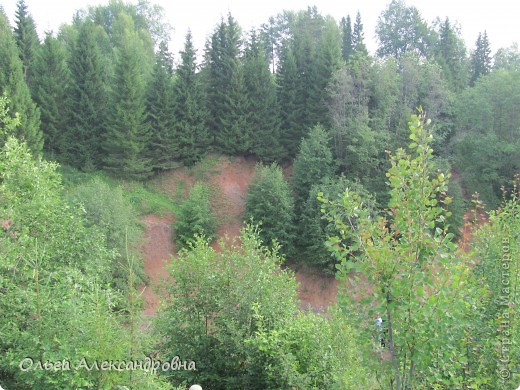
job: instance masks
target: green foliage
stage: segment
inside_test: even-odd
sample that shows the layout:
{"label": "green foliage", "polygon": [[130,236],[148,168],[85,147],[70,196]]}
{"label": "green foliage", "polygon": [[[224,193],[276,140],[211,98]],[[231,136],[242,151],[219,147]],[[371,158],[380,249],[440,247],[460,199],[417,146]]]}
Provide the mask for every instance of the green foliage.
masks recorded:
{"label": "green foliage", "polygon": [[470,349],[472,324],[471,316],[486,298],[485,290],[472,278],[471,269],[457,254],[455,244],[451,242],[451,234],[441,227],[446,217],[443,204],[450,202],[446,195],[448,175],[433,171],[431,133],[424,128],[424,115],[412,117],[410,124],[410,155],[401,148],[391,158],[392,165],[387,174],[391,191],[387,217],[372,218],[361,196],[351,191],[346,191],[340,201],[325,201],[330,220],[336,225],[337,233],[326,243],[341,263],[340,278],[349,281],[357,292],[343,292],[338,300],[347,311],[355,313],[351,319],[360,330],[364,331],[367,343],[374,335],[374,323],[377,316],[385,319],[386,339],[389,358],[379,360],[370,352],[369,364],[375,369],[384,372],[386,385],[401,389],[423,384],[445,386],[449,388],[480,385],[486,381],[486,377],[473,377],[466,362],[480,353],[480,348]]}
{"label": "green foliage", "polygon": [[210,194],[208,188],[198,182],[191,190],[189,197],[182,203],[176,216],[176,220],[173,226],[176,244],[181,248],[188,247],[196,241],[196,235],[203,235],[206,240],[210,241],[215,237],[216,219],[210,207]]}
{"label": "green foliage", "polygon": [[294,213],[294,202],[290,192],[289,186],[283,176],[283,173],[280,167],[274,163],[269,166],[257,165],[254,179],[249,187],[247,197],[244,217],[246,221],[251,221],[261,224],[260,237],[265,245],[269,247],[280,245],[282,252],[291,256],[294,252],[294,236],[295,230],[293,226],[295,218]]}
{"label": "green foliage", "polygon": [[417,8],[413,6],[406,6],[403,0],[393,0],[379,16],[376,28],[376,33],[379,43],[379,47],[377,53],[379,57],[392,56],[397,59],[404,54],[413,52],[423,57],[427,57],[431,54],[430,29],[426,22],[422,18]]}
{"label": "green foliage", "polygon": [[[280,270],[279,264],[283,262],[276,249],[270,250],[262,246],[255,230],[249,227],[242,231],[239,242],[220,242],[218,252],[211,248],[202,237],[198,237],[189,251],[181,251],[175,261],[171,263],[170,276],[175,282],[165,286],[167,295],[162,311],[158,313],[156,327],[158,340],[161,340],[159,348],[164,360],[178,354],[182,359],[194,360],[197,364],[197,371],[176,373],[169,379],[176,384],[188,379],[188,383],[199,383],[204,388],[222,389],[255,388],[260,379],[251,376],[248,355],[251,348],[245,341],[254,336],[260,322],[267,331],[290,320],[297,311],[296,282],[289,270]],[[257,372],[263,376],[267,374]]]}
{"label": "green foliage", "polygon": [[278,100],[280,105],[281,135],[281,142],[288,157],[293,157],[297,154],[298,148],[298,143],[304,136],[307,130],[299,123],[299,118],[303,115],[300,103],[301,96],[298,92],[298,72],[296,62],[293,51],[290,47],[283,47],[279,66],[277,70]]}
{"label": "green foliage", "polygon": [[[143,372],[134,373],[96,370],[74,369],[84,357],[89,362],[112,359],[145,358],[139,341],[130,339],[122,324],[125,318],[114,312],[115,305],[126,306],[124,296],[105,286],[110,282],[109,265],[115,254],[105,246],[105,239],[98,230],[86,226],[81,209],[68,205],[61,195],[62,189],[59,176],[56,172],[56,164],[32,159],[27,146],[10,136],[0,152],[0,219],[1,223],[0,242],[0,309],[2,313],[0,320],[1,343],[0,374],[3,386],[10,388],[78,388],[82,387],[111,388],[131,383],[153,388],[160,385],[156,378]],[[19,363],[27,357],[42,362],[70,361],[70,370],[20,370]]]}
{"label": "green foliage", "polygon": [[498,389],[513,389],[520,379],[519,373],[520,369],[518,358],[520,351],[520,322],[519,289],[520,259],[518,255],[520,248],[520,205],[518,195],[518,189],[516,185],[511,193],[506,193],[500,208],[489,215],[489,223],[483,224],[474,234],[474,241],[472,245],[474,249],[475,267],[474,271],[477,276],[489,289],[491,293],[491,299],[487,300],[481,311],[482,322],[475,325],[474,343],[481,346],[482,352],[475,360],[480,363],[481,374],[491,377],[490,383],[495,383]]}
{"label": "green foliage", "polygon": [[159,170],[173,168],[177,165],[175,161],[179,152],[179,142],[174,130],[175,119],[174,112],[173,81],[173,61],[172,56],[169,52],[166,42],[161,42],[156,57],[147,91],[146,102],[146,121],[150,129],[150,142],[148,147],[151,160],[151,164],[154,169]]}
{"label": "green foliage", "polygon": [[179,144],[179,152],[178,157],[186,166],[191,166],[202,159],[207,152],[211,141],[210,135],[207,126],[208,112],[206,106],[206,96],[204,92],[203,86],[197,73],[196,52],[193,46],[191,33],[187,33],[186,37],[184,49],[181,53],[181,63],[176,71],[176,78],[174,87],[175,95],[175,116],[176,120],[175,124],[176,134]]}
{"label": "green foliage", "polygon": [[298,154],[294,161],[293,169],[292,186],[293,190],[296,195],[296,206],[298,210],[307,198],[312,185],[320,182],[323,178],[332,176],[333,170],[333,162],[332,153],[329,147],[329,137],[325,130],[320,126],[316,126],[310,132],[308,137],[302,140]]}
{"label": "green foliage", "polygon": [[[34,155],[38,156],[41,154],[43,145],[43,137],[40,128],[40,112],[36,105],[31,98],[30,92],[24,78],[23,67],[15,41],[7,18],[3,11],[0,8],[0,96],[8,95],[11,103],[10,105],[12,112],[18,113],[20,121],[20,126],[16,128],[15,135],[21,140],[25,141]],[[5,142],[6,138],[1,138],[2,144]]]}
{"label": "green foliage", "polygon": [[34,77],[32,86],[34,99],[41,111],[41,120],[42,130],[45,142],[44,145],[46,151],[50,152],[53,157],[57,154],[61,154],[66,147],[64,143],[65,135],[68,130],[68,123],[67,108],[70,91],[71,75],[68,68],[66,47],[63,41],[47,33],[43,44],[38,51],[34,60],[33,71]]}
{"label": "green foliage", "polygon": [[484,33],[480,33],[476,42],[476,47],[474,51],[471,56],[471,67],[472,71],[470,83],[473,86],[479,77],[489,74],[491,71],[491,64],[492,62],[490,45],[486,30]]}
{"label": "green foliage", "polygon": [[298,236],[297,242],[300,252],[299,260],[317,268],[325,272],[334,274],[336,270],[337,259],[329,252],[325,243],[330,236],[334,234],[334,226],[325,217],[323,213],[322,204],[318,198],[326,197],[328,199],[338,199],[348,187],[363,195],[367,204],[367,208],[375,210],[375,203],[371,195],[358,183],[347,180],[343,177],[337,178],[330,178],[326,177],[320,183],[313,185],[310,190],[308,197],[303,205],[301,214],[298,220]]}
{"label": "green foliage", "polygon": [[280,125],[278,108],[277,95],[275,80],[269,69],[268,59],[257,40],[256,34],[253,33],[248,47],[245,52],[244,69],[244,80],[246,88],[248,112],[247,126],[251,129],[252,144],[251,149],[260,161],[267,163],[280,160],[282,156],[282,151],[280,143]]}
{"label": "green foliage", "polygon": [[15,40],[19,50],[19,56],[23,65],[23,72],[25,81],[32,89],[33,75],[33,68],[36,55],[40,42],[36,30],[36,26],[33,18],[28,11],[28,8],[24,0],[18,0],[15,16],[16,16],[16,23],[13,33],[14,31]]}
{"label": "green foliage", "polygon": [[111,97],[112,108],[109,117],[107,133],[103,145],[105,155],[103,160],[104,168],[116,176],[140,180],[149,177],[151,169],[150,160],[146,155],[149,139],[149,130],[146,124],[145,106],[145,90],[143,62],[144,45],[136,31],[129,16],[122,13],[117,19],[115,28],[119,29],[123,41],[118,51],[115,71],[114,86]]}
{"label": "green foliage", "polygon": [[262,389],[332,389],[375,388],[376,384],[374,376],[366,370],[356,340],[356,335],[353,329],[344,322],[344,314],[336,307],[332,307],[327,314],[327,317],[310,312],[296,316],[282,327],[277,327],[273,329],[266,329],[263,316],[255,313],[255,319],[258,323],[258,328],[253,337],[245,341],[252,349],[250,360],[250,373],[255,379],[255,388]]}
{"label": "green foliage", "polygon": [[[129,247],[129,243],[134,245],[140,241],[141,230],[136,212],[129,200],[125,197],[121,186],[112,187],[97,176],[94,179],[78,186],[69,191],[69,196],[72,204],[80,204],[84,211],[87,226],[95,226],[104,235],[106,248],[117,251],[117,254],[110,265],[113,286],[120,290],[125,290],[128,286],[127,256],[139,258],[137,248]],[[135,268],[131,271],[141,280],[144,276],[142,265],[139,261],[134,261]]]}
{"label": "green foliage", "polygon": [[456,126],[457,130],[455,141],[454,150],[457,166],[462,177],[464,186],[468,193],[478,192],[482,201],[492,208],[498,205],[501,195],[499,190],[502,185],[509,189],[511,181],[520,166],[520,113],[517,108],[520,103],[520,73],[497,70],[488,76],[482,77],[478,80],[473,88],[467,90],[462,94],[455,107]]}
{"label": "green foliage", "polygon": [[102,141],[107,129],[108,113],[108,76],[104,67],[100,45],[98,39],[99,29],[90,21],[85,21],[78,28],[77,36],[70,54],[69,67],[72,77],[69,106],[68,130],[64,137],[65,148],[64,153],[64,160],[74,167],[87,171],[100,167],[102,160]]}

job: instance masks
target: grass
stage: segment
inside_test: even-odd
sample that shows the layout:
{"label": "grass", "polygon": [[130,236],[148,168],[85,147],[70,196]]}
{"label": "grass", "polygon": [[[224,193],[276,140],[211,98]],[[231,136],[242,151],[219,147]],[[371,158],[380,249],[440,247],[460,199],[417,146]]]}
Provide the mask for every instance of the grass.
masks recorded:
{"label": "grass", "polygon": [[210,176],[220,173],[214,169],[218,164],[220,160],[220,155],[208,155],[202,159],[202,160],[192,167],[190,168],[190,172],[193,177],[198,181],[204,181],[208,180]]}
{"label": "grass", "polygon": [[88,172],[83,172],[68,166],[60,166],[59,171],[62,176],[63,184],[66,192],[81,184],[89,181],[96,177],[100,178],[112,187],[121,186],[124,188],[125,195],[134,207],[138,215],[142,215],[155,214],[163,216],[167,214],[177,214],[179,206],[178,195],[174,199],[166,193],[158,189],[151,183],[146,183],[116,179],[109,176],[104,171]]}

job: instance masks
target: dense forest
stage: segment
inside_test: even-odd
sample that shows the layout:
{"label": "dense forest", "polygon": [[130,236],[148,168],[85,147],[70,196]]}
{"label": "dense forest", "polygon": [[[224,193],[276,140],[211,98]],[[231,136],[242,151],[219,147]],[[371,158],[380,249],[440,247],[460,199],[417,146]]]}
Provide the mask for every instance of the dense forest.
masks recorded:
{"label": "dense forest", "polygon": [[[170,28],[159,7],[144,0],[132,5],[116,0],[75,13],[72,23],[39,38],[35,20],[23,0],[18,1],[13,27],[0,6],[0,389],[104,388],[184,389],[197,382],[207,389],[516,389],[520,381],[519,310],[518,293],[520,225],[518,194],[520,167],[520,51],[517,45],[492,51],[485,26],[469,49],[461,38],[460,27],[447,17],[428,24],[417,9],[400,0],[392,0],[376,21],[377,53],[370,54],[365,45],[362,15],[324,16],[316,7],[277,14],[252,31],[244,31],[230,13],[217,24],[202,50],[195,48],[189,31],[180,54],[169,52]],[[152,190],[149,184],[167,172],[204,166],[210,156],[242,157],[258,164],[245,201],[241,236],[217,239],[218,218],[210,187],[202,179],[175,200]],[[161,306],[154,318],[143,318],[139,285],[147,282],[138,246],[142,232],[139,216],[159,212],[172,213],[177,251],[169,271],[172,282],[161,285]],[[294,274],[286,264],[304,264],[336,277],[342,283],[336,304],[321,314],[300,308]],[[472,230],[470,249],[459,244],[465,217]],[[168,368],[143,369],[157,362],[166,362]],[[91,367],[110,360],[109,368]]]}

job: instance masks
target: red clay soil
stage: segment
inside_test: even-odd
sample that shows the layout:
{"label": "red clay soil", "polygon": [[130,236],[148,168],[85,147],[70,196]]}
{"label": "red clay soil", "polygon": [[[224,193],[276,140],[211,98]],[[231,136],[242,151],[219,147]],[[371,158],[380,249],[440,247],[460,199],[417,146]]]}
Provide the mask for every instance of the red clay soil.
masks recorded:
{"label": "red clay soil", "polygon": [[141,251],[144,256],[144,270],[150,281],[150,285],[141,287],[141,292],[144,288],[143,294],[144,306],[143,313],[148,316],[152,316],[157,310],[159,302],[158,298],[153,290],[153,286],[157,284],[160,280],[165,279],[168,275],[166,266],[170,261],[171,255],[175,253],[175,250],[172,238],[172,230],[171,225],[173,221],[173,217],[161,217],[154,215],[149,215],[143,218],[143,223],[145,224],[144,241],[141,247]]}
{"label": "red clay soil", "polygon": [[[236,156],[233,160],[222,156],[215,167],[211,169],[211,176],[205,181],[214,191],[212,202],[218,220],[217,237],[233,237],[238,236],[243,225],[243,218],[248,186],[253,178],[256,164],[254,160]],[[142,220],[145,225],[144,240],[141,250],[144,256],[144,270],[150,281],[150,285],[146,286],[143,293],[145,315],[152,316],[157,310],[159,300],[152,288],[160,280],[167,277],[166,265],[175,253],[171,225],[174,217],[161,217],[154,215],[148,215]],[[322,312],[336,299],[338,282],[331,276],[326,276],[305,267],[297,267],[296,272],[296,278],[300,285],[299,290],[299,297],[302,303],[302,307]],[[162,175],[156,182],[156,186],[174,196],[178,195],[179,188],[186,190],[192,187],[196,180],[183,169],[175,169]],[[215,243],[214,248],[219,249]]]}

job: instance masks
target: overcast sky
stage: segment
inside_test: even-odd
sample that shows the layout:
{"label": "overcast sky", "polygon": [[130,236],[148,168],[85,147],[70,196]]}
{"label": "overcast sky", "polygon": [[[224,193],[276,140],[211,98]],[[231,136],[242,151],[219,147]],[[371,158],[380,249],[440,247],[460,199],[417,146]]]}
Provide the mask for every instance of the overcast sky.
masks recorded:
{"label": "overcast sky", "polygon": [[[376,50],[375,27],[378,17],[391,0],[317,0],[313,1],[301,0],[186,0],[182,1],[168,0],[149,0],[154,4],[159,4],[166,11],[164,16],[174,28],[170,50],[175,53],[182,49],[184,38],[189,27],[192,31],[195,44],[199,52],[203,49],[205,40],[212,32],[222,16],[226,16],[229,11],[245,31],[259,26],[273,16],[285,10],[298,10],[305,9],[310,5],[316,5],[321,14],[333,16],[337,21],[349,14],[354,19],[358,10],[360,11],[365,33],[365,42],[372,53]],[[425,20],[430,23],[437,17],[443,19],[447,16],[460,24],[463,37],[468,48],[473,49],[479,32],[487,30],[493,54],[499,47],[508,47],[514,42],[520,42],[520,0],[408,0],[405,4],[416,6]],[[61,24],[70,22],[75,11],[91,5],[107,4],[109,0],[25,0],[29,10],[37,24],[38,32],[42,38],[44,31],[50,30],[57,31]],[[17,0],[0,0],[12,24]]]}

